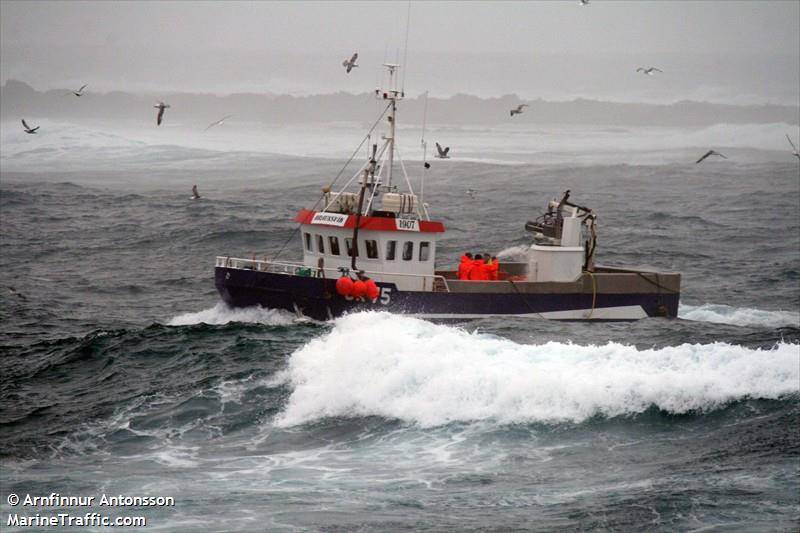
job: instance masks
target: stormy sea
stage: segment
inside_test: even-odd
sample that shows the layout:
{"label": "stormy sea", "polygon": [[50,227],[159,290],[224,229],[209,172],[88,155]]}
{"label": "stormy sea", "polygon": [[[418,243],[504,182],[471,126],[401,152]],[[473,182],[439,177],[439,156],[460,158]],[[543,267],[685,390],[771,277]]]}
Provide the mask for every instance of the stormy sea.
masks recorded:
{"label": "stormy sea", "polygon": [[[665,531],[796,531],[800,525],[800,164],[788,150],[785,134],[798,139],[797,125],[719,125],[703,129],[429,125],[425,140],[451,146],[451,160],[430,159],[422,200],[447,230],[437,249],[437,266],[454,268],[463,251],[519,255],[531,241],[523,226],[565,191],[598,214],[597,263],[682,273],[680,316],[618,323],[556,322],[525,318],[497,318],[441,323],[368,310],[321,323],[269,308],[230,309],[220,301],[212,280],[215,256],[301,258],[294,217],[298,209],[312,206],[360,142],[368,123],[270,127],[231,120],[207,132],[166,125],[41,123],[38,135],[25,135],[15,123],[3,123],[0,183],[0,456],[2,531],[51,531],[42,518],[62,515],[146,518],[146,531],[552,531],[556,530]],[[419,194],[422,156],[420,128],[399,129],[400,151],[411,182]],[[711,146],[727,156],[694,163]],[[87,520],[79,530],[105,531],[109,528]],[[127,498],[117,505],[100,504],[102,495]],[[94,497],[91,506],[59,497]],[[342,173],[341,184],[358,169],[353,164]],[[196,183],[202,199],[189,199]]]}

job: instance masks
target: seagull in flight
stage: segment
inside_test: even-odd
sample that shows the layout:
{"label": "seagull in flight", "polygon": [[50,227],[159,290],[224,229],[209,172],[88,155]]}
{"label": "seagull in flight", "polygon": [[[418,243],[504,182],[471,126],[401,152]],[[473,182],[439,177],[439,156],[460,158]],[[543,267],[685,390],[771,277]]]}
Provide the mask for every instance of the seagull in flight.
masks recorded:
{"label": "seagull in flight", "polygon": [[590,0],[579,0],[579,4],[582,6],[586,6],[589,5]]}
{"label": "seagull in flight", "polygon": [[650,67],[646,68],[642,67],[638,67],[640,68],[637,68],[637,72],[641,72],[646,75],[650,76],[654,75],[655,72],[658,72],[663,73],[663,71],[655,67]]}
{"label": "seagull in flight", "polygon": [[476,191],[472,189],[467,189],[466,192],[467,195],[474,199]]}
{"label": "seagull in flight", "polygon": [[10,293],[24,300],[28,299],[23,295],[24,294],[18,292],[13,286],[7,286],[8,289]]}
{"label": "seagull in flight", "polygon": [[438,153],[435,157],[443,159],[449,158],[448,152],[449,154],[450,147],[441,148],[443,147],[437,142],[436,141],[436,146]]}
{"label": "seagull in flight", "polygon": [[72,94],[76,95],[74,96],[80,97],[83,95],[83,91],[87,86],[89,84],[84,84],[81,88],[76,91],[72,91]]}
{"label": "seagull in flight", "polygon": [[526,104],[519,104],[516,109],[514,109],[510,110],[510,115],[512,118],[515,114],[519,114],[523,113],[523,108],[528,107],[528,105]]}
{"label": "seagull in flight", "polygon": [[156,105],[152,107],[159,109],[157,116],[157,125],[161,126],[160,125],[162,122],[163,115],[166,108],[170,108],[170,105],[162,103],[161,101]]}
{"label": "seagull in flight", "polygon": [[792,148],[793,149],[792,154],[793,155],[799,159],[800,159],[800,154],[787,133],[786,137]]}
{"label": "seagull in flight", "polygon": [[345,59],[342,66],[346,67],[346,72],[349,73],[354,68],[360,66],[356,64],[356,61],[358,57],[358,53],[354,53],[350,59],[349,60]]}
{"label": "seagull in flight", "polygon": [[701,162],[712,155],[721,157],[725,159],[727,159],[727,157],[720,153],[714,150],[710,150],[707,152],[695,162],[697,164]]}
{"label": "seagull in flight", "polygon": [[34,128],[29,127],[25,120],[23,118],[21,121],[23,125],[25,132],[29,134],[36,134],[40,126],[37,126]]}
{"label": "seagull in flight", "polygon": [[206,131],[215,126],[223,124],[225,120],[229,119],[230,118],[234,116],[232,115],[228,115],[210,124],[206,127],[204,131]]}

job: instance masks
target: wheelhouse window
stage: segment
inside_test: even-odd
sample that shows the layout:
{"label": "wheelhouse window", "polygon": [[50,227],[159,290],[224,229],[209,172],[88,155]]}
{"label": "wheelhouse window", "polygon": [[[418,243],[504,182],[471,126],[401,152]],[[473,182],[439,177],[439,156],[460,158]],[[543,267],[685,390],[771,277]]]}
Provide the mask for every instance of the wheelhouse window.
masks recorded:
{"label": "wheelhouse window", "polygon": [[317,250],[320,254],[324,254],[325,253],[324,244],[324,237],[321,235],[315,235],[316,238]]}
{"label": "wheelhouse window", "polygon": [[408,261],[412,260],[413,256],[413,251],[414,243],[411,241],[406,241],[403,246],[403,252],[402,256],[403,260]]}
{"label": "wheelhouse window", "polygon": [[305,250],[311,252],[312,250],[312,243],[311,234],[306,232],[304,232]]}
{"label": "wheelhouse window", "polygon": [[378,259],[378,245],[376,240],[365,240],[365,246],[366,250],[367,258],[372,259]]}
{"label": "wheelhouse window", "polygon": [[356,243],[355,250],[354,249],[354,243],[352,238],[345,238],[345,242],[347,253],[347,255],[351,257],[356,256],[356,258],[359,254],[358,253],[358,248]]}
{"label": "wheelhouse window", "polygon": [[391,241],[387,241],[386,248],[386,254],[385,256],[386,260],[391,260],[391,261],[395,260],[396,253],[397,241],[393,240],[389,240]]}
{"label": "wheelhouse window", "polygon": [[333,255],[340,256],[340,250],[339,241],[338,237],[334,236],[329,236],[329,243],[330,253]]}
{"label": "wheelhouse window", "polygon": [[425,241],[420,243],[419,252],[419,261],[422,262],[428,261],[430,252],[430,242]]}

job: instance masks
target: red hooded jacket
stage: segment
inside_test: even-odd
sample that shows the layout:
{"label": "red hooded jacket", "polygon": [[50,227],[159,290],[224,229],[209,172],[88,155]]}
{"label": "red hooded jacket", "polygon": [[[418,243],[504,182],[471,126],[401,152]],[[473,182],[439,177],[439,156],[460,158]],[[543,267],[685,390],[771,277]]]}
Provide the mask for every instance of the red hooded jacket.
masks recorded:
{"label": "red hooded jacket", "polygon": [[472,267],[469,273],[469,280],[488,280],[487,272],[485,268],[484,269],[485,263],[482,259],[477,259],[472,261]]}
{"label": "red hooded jacket", "polygon": [[487,264],[488,279],[493,280],[498,280],[498,273],[499,263],[496,258],[491,260],[491,262]]}
{"label": "red hooded jacket", "polygon": [[469,279],[469,273],[472,267],[473,260],[466,256],[467,255],[462,255],[460,259],[460,263],[458,267],[457,274],[458,279],[463,280]]}

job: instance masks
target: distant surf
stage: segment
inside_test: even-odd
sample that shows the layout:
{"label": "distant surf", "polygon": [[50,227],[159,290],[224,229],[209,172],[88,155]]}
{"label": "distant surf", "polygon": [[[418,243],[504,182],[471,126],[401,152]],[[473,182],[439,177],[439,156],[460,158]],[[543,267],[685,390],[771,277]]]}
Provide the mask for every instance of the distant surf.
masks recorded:
{"label": "distant surf", "polygon": [[[356,147],[362,138],[362,125],[357,123],[326,123],[277,126],[258,122],[229,120],[224,127],[204,132],[200,126],[186,123],[173,123],[156,130],[151,125],[132,121],[120,123],[84,123],[42,119],[40,132],[34,140],[24,133],[17,122],[3,121],[1,135],[3,171],[27,171],[34,166],[39,170],[136,169],[148,168],[157,162],[160,167],[185,168],[232,165],[242,158],[250,160],[276,156],[327,159],[341,159],[347,147]],[[798,127],[783,123],[765,124],[718,124],[704,128],[632,127],[612,129],[601,126],[575,126],[512,124],[489,127],[433,127],[428,139],[444,138],[452,148],[450,161],[435,160],[429,152],[428,159],[437,166],[468,164],[515,166],[527,164],[639,164],[644,165],[694,162],[699,147],[713,145],[723,149],[738,149],[737,162],[792,161],[784,136],[788,132],[796,132]],[[406,161],[420,161],[424,155],[416,137],[410,131],[397,142]]]}

